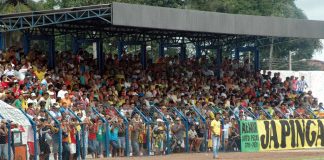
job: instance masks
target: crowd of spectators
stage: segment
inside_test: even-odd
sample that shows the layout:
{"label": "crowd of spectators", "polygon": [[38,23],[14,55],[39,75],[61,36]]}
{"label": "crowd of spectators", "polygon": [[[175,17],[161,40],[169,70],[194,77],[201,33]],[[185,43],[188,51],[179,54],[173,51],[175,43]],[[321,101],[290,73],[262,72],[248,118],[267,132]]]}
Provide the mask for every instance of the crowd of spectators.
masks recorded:
{"label": "crowd of spectators", "polygon": [[[107,54],[104,73],[100,74],[91,54],[81,50],[76,54],[69,52],[58,52],[56,59],[56,69],[47,68],[47,57],[39,52],[33,50],[26,57],[19,49],[12,47],[0,55],[0,100],[24,111],[38,124],[38,135],[41,159],[48,159],[51,152],[57,160],[58,152],[58,127],[54,125],[53,117],[61,122],[63,131],[63,159],[73,159],[78,151],[76,147],[77,139],[80,135],[81,126],[85,127],[85,143],[86,151],[94,158],[103,157],[105,150],[105,132],[110,131],[110,146],[112,156],[124,156],[126,145],[125,140],[127,127],[130,141],[129,146],[131,155],[136,156],[147,154],[147,134],[150,134],[153,154],[165,154],[167,149],[166,140],[166,126],[163,117],[152,109],[154,105],[166,118],[170,125],[171,151],[184,151],[185,123],[182,117],[174,110],[175,106],[188,120],[189,124],[188,134],[191,152],[199,152],[205,147],[211,149],[211,142],[204,146],[203,140],[206,134],[209,140],[211,136],[209,127],[211,120],[216,112],[221,113],[224,120],[223,126],[224,146],[227,150],[239,150],[239,137],[238,120],[262,119],[303,118],[315,118],[312,112],[324,110],[311,91],[306,92],[307,84],[303,77],[281,77],[280,73],[262,72],[255,72],[252,65],[246,61],[241,62],[227,58],[223,59],[219,79],[216,75],[214,61],[204,57],[198,60],[194,58],[180,62],[177,58],[171,57],[162,58],[156,63],[151,63],[147,69],[142,68],[139,57],[135,55],[125,54],[119,62],[115,55]],[[133,113],[135,106],[151,121],[149,125],[145,123],[142,115]],[[125,126],[122,116],[127,117],[130,126]],[[193,107],[193,105],[206,120],[206,125]],[[29,153],[33,156],[32,144],[29,144]],[[104,124],[104,120],[110,123],[108,129]],[[148,127],[151,132],[146,132]],[[98,115],[92,108],[98,111]]]}

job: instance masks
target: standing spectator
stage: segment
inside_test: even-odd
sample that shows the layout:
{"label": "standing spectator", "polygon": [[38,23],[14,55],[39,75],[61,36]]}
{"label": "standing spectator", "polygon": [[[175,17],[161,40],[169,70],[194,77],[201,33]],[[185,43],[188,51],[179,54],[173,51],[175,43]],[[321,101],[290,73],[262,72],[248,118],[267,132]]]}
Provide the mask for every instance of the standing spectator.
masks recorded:
{"label": "standing spectator", "polygon": [[163,126],[163,120],[159,119],[157,119],[157,124],[153,129],[153,133],[154,143],[153,145],[155,149],[156,153],[156,155],[164,154],[163,153],[164,146],[165,144],[164,145],[165,137],[165,128]]}
{"label": "standing spectator", "polygon": [[304,75],[303,77],[302,75],[301,80],[300,79],[297,83],[297,92],[299,92],[299,94],[303,93],[305,89],[309,88],[308,87],[308,84],[307,83],[304,79]]}
{"label": "standing spectator", "polygon": [[213,148],[213,158],[216,159],[218,158],[218,149],[220,145],[220,140],[221,132],[220,134],[221,129],[220,114],[218,111],[216,114],[216,117],[211,117],[211,119],[213,119],[211,123],[212,138]]}
{"label": "standing spectator", "polygon": [[76,159],[75,156],[75,155],[77,152],[77,146],[76,148],[77,142],[76,135],[80,129],[80,127],[78,123],[75,118],[71,118],[70,124],[69,128],[70,127],[69,133],[70,135],[70,142],[69,146],[70,150],[70,160],[72,160]]}
{"label": "standing spectator", "polygon": [[119,130],[118,125],[116,121],[114,121],[112,125],[110,130],[111,134],[111,138],[110,141],[112,148],[112,156],[115,157],[119,155],[117,153],[119,148],[118,139],[118,132]]}
{"label": "standing spectator", "polygon": [[98,141],[98,158],[103,158],[100,156],[102,156],[104,148],[105,136],[105,131],[106,133],[105,127],[101,119],[98,119],[98,127],[96,137],[97,143]]}
{"label": "standing spectator", "polygon": [[89,146],[89,150],[91,153],[92,154],[92,158],[97,158],[98,156],[97,157],[98,146],[97,137],[96,137],[98,130],[98,126],[94,119],[92,119],[92,125],[90,125],[89,132],[89,136],[88,140]]}
{"label": "standing spectator", "polygon": [[298,77],[291,76],[291,88],[293,91],[297,91],[297,89]]}
{"label": "standing spectator", "polygon": [[0,157],[4,159],[8,159],[8,145],[7,141],[8,137],[7,139],[8,135],[8,129],[5,122],[3,121],[1,121],[0,124]]}
{"label": "standing spectator", "polygon": [[225,144],[224,145],[225,149],[228,149],[229,135],[230,132],[231,134],[231,129],[232,125],[231,122],[230,122],[228,117],[225,118],[225,123],[223,128],[224,138]]}
{"label": "standing spectator", "polygon": [[184,141],[183,137],[184,135],[184,126],[180,120],[180,119],[178,116],[175,120],[175,123],[173,124],[171,128],[174,140],[173,144],[171,148],[174,149],[176,148],[174,147],[177,147],[183,149],[183,145]]}
{"label": "standing spectator", "polygon": [[122,157],[124,156],[125,144],[125,139],[126,133],[125,128],[126,130],[125,126],[121,120],[119,123],[120,130],[119,128],[118,134],[118,138],[119,150],[119,156]]}
{"label": "standing spectator", "polygon": [[[204,136],[205,138],[205,134],[207,131],[205,124],[204,126],[202,120],[200,120],[200,121],[196,123],[197,140],[197,142],[195,148],[196,146],[196,152],[200,152],[200,148],[203,141]],[[208,127],[208,124],[207,125]]]}
{"label": "standing spectator", "polygon": [[70,156],[70,147],[69,145],[71,137],[70,136],[70,132],[69,134],[70,128],[68,122],[69,121],[65,118],[63,118],[62,123],[62,150],[63,148],[62,153],[62,160],[69,160]]}
{"label": "standing spectator", "polygon": [[132,125],[130,126],[131,134],[131,140],[132,150],[133,156],[139,156],[139,134],[142,128],[141,126],[142,126],[140,122],[135,119],[132,120]]}
{"label": "standing spectator", "polygon": [[40,152],[40,159],[43,160],[49,160],[49,156],[51,152],[49,143],[52,141],[48,138],[52,138],[49,135],[50,130],[49,125],[47,122],[47,119],[41,118],[40,121],[40,127],[39,136]]}
{"label": "standing spectator", "polygon": [[54,125],[51,125],[52,141],[52,151],[54,160],[58,160],[59,146],[59,130],[58,128],[53,126]]}
{"label": "standing spectator", "polygon": [[[195,125],[192,125],[189,131],[188,132],[189,139],[190,149],[189,151],[192,152],[194,146],[196,146],[198,139],[197,140],[198,136],[197,133],[195,129]],[[197,153],[199,151],[197,151],[198,149],[196,148]]]}

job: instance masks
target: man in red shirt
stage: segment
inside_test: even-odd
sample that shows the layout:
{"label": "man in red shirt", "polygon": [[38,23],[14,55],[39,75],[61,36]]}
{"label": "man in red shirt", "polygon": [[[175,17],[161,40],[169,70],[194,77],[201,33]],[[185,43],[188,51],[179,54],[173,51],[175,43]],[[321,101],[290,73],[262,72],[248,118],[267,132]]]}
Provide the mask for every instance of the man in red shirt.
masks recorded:
{"label": "man in red shirt", "polygon": [[98,144],[96,135],[97,135],[98,128],[97,124],[93,118],[92,123],[89,128],[89,136],[88,140],[89,146],[92,156],[92,158],[96,158],[98,157],[97,152],[98,148]]}

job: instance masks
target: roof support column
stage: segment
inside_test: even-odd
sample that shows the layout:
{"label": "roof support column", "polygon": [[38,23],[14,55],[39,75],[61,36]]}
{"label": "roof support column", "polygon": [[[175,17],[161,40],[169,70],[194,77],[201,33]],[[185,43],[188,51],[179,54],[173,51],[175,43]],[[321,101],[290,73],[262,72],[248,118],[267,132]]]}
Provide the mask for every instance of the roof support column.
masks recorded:
{"label": "roof support column", "polygon": [[104,73],[105,65],[104,66],[105,62],[105,56],[103,52],[103,43],[102,39],[98,39],[96,42],[97,56],[97,61],[100,74],[103,74]]}
{"label": "roof support column", "polygon": [[254,47],[254,68],[256,72],[260,69],[260,63],[259,56],[260,58],[259,49],[257,47]]}
{"label": "roof support column", "polygon": [[180,63],[184,63],[184,62],[186,59],[186,44],[182,43],[180,49]]}
{"label": "roof support column", "polygon": [[140,59],[141,57],[141,63],[144,70],[147,68],[147,61],[146,48],[146,44],[144,41],[142,45],[141,43],[141,54]]}
{"label": "roof support column", "polygon": [[2,52],[5,48],[4,42],[5,42],[4,32],[0,32],[0,49]]}
{"label": "roof support column", "polygon": [[201,46],[202,45],[198,43],[196,46],[196,61],[199,61],[201,57],[202,53]]}
{"label": "roof support column", "polygon": [[220,75],[222,63],[222,48],[218,48],[217,50],[216,48],[216,74],[217,78],[220,78]]}
{"label": "roof support column", "polygon": [[52,69],[56,68],[55,67],[55,56],[56,58],[55,53],[55,37],[53,36],[49,36],[48,39],[48,67]]}
{"label": "roof support column", "polygon": [[121,61],[122,60],[122,56],[124,48],[124,42],[121,40],[119,40],[117,45],[118,55],[118,61]]}
{"label": "roof support column", "polygon": [[158,50],[159,54],[159,58],[164,58],[165,56],[164,47],[164,43],[161,41],[160,41]]}
{"label": "roof support column", "polygon": [[77,54],[78,50],[79,50],[79,46],[78,37],[73,37],[72,40],[72,48],[73,54]]}
{"label": "roof support column", "polygon": [[239,60],[240,58],[240,52],[239,48],[236,48],[235,51],[235,60]]}
{"label": "roof support column", "polygon": [[24,55],[27,56],[29,52],[30,48],[30,34],[28,32],[24,32],[23,39],[23,45]]}

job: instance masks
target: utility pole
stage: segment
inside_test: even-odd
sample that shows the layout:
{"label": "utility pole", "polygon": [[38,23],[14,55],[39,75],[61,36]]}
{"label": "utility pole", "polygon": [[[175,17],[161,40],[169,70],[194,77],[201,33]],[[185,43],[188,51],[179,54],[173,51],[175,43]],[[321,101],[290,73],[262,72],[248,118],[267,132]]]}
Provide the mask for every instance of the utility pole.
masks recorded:
{"label": "utility pole", "polygon": [[[274,43],[273,45],[274,41],[274,37],[271,37],[271,42],[269,56],[269,70],[272,70],[272,66],[273,56],[273,51]],[[274,10],[275,0],[272,0],[272,7],[271,16],[273,16],[274,12]]]}
{"label": "utility pole", "polygon": [[272,36],[271,41],[270,49],[269,58],[269,70],[272,70],[272,65],[273,55],[273,51],[274,43],[273,45],[274,41],[274,39]]}
{"label": "utility pole", "polygon": [[293,55],[292,51],[289,51],[289,71],[293,70],[292,69],[292,53]]}

